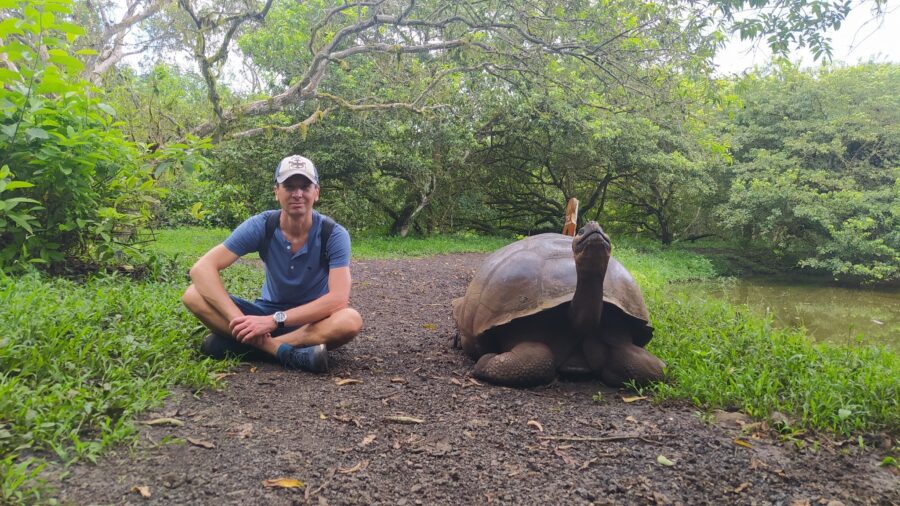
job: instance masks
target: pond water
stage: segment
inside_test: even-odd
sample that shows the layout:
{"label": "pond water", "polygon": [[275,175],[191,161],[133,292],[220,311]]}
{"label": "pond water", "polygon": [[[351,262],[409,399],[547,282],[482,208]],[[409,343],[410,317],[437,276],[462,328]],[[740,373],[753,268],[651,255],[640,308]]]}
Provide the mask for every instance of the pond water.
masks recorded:
{"label": "pond water", "polygon": [[691,295],[723,297],[734,304],[745,304],[761,314],[772,313],[775,324],[786,327],[805,327],[810,337],[816,340],[845,344],[867,343],[882,344],[900,352],[900,290],[865,289],[842,287],[774,277],[759,277],[740,279],[730,278],[721,280],[681,285]]}

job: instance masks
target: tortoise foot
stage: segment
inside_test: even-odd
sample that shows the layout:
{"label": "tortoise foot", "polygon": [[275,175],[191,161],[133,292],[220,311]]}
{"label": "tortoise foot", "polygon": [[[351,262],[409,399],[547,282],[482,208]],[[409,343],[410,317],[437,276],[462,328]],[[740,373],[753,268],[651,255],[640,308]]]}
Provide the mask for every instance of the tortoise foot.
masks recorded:
{"label": "tortoise foot", "polygon": [[620,386],[627,382],[632,381],[639,385],[660,381],[664,378],[665,363],[643,348],[633,345],[609,346],[609,355],[606,363],[602,370],[601,375],[603,382],[610,386]]}
{"label": "tortoise foot", "polygon": [[549,347],[540,343],[522,343],[517,345],[510,351],[498,354],[485,354],[477,361],[472,375],[479,379],[496,384],[517,387],[535,386],[551,382],[556,377],[556,369],[554,364],[553,355]]}

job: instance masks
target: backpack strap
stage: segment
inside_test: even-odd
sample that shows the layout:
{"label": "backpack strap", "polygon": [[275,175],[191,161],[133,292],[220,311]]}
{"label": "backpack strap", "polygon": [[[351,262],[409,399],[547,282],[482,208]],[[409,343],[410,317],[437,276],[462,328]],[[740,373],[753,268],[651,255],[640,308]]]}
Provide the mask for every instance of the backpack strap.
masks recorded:
{"label": "backpack strap", "polygon": [[268,255],[269,245],[276,229],[280,221],[281,211],[279,210],[268,215],[265,224],[265,232],[263,241],[259,249],[259,256],[264,262]]}
{"label": "backpack strap", "polygon": [[331,270],[328,263],[327,244],[336,223],[331,217],[324,215],[321,215],[323,220],[321,226],[320,232],[321,244],[321,248],[320,265],[327,271]]}
{"label": "backpack strap", "polygon": [[[332,218],[323,214],[321,227],[320,230],[321,246],[320,264],[327,272],[330,268],[328,262],[327,244],[336,223]],[[268,255],[268,251],[271,240],[274,235],[275,230],[279,224],[280,220],[281,211],[279,210],[267,216],[265,226],[265,232],[263,242],[260,246],[259,251],[260,258],[264,260]]]}

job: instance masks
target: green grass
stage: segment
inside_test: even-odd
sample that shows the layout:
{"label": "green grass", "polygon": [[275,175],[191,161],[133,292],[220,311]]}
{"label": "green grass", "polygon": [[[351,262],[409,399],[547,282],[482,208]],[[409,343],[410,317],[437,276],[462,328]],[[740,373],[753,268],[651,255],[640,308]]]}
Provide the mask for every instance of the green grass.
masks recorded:
{"label": "green grass", "polygon": [[623,239],[614,243],[612,255],[618,260],[630,271],[639,286],[664,286],[669,283],[716,278],[717,270],[713,264],[706,258],[697,254],[674,248],[663,248],[659,244],[646,241]]}
{"label": "green grass", "polygon": [[42,490],[35,474],[48,458],[66,463],[82,459],[93,460],[111,445],[129,438],[134,432],[133,421],[139,413],[159,404],[175,384],[197,389],[214,385],[209,375],[229,365],[200,359],[195,351],[202,332],[196,320],[181,306],[179,298],[184,285],[134,281],[120,277],[97,277],[82,283],[30,274],[17,277],[0,276],[0,364],[0,502],[40,502]]}
{"label": "green grass", "polygon": [[765,419],[776,411],[795,419],[791,427],[784,427],[785,432],[812,429],[848,435],[885,430],[895,432],[900,426],[900,359],[885,347],[814,344],[801,331],[775,328],[770,320],[718,300],[703,301],[664,290],[645,290],[656,332],[649,348],[668,364],[669,381],[650,387],[658,399],[676,398],[688,400],[705,409],[736,408],[760,419]]}
{"label": "green grass", "polygon": [[155,231],[153,235],[156,237],[156,241],[150,245],[150,249],[158,253],[172,258],[177,257],[187,262],[192,263],[210,249],[224,241],[228,236],[230,231],[226,229],[209,229],[197,227],[185,227],[174,229],[163,229]]}
{"label": "green grass", "polygon": [[[420,257],[433,255],[469,252],[489,252],[510,243],[513,239],[479,236],[472,234],[458,234],[432,237],[428,238],[371,236],[353,234],[352,239],[352,256],[356,259],[375,259],[409,257]],[[172,257],[177,255],[185,262],[191,263],[211,248],[225,240],[230,232],[224,229],[205,229],[197,227],[183,227],[185,228],[159,230],[155,232],[156,242],[152,247],[155,252]],[[254,254],[247,257],[259,258]]]}
{"label": "green grass", "polygon": [[513,241],[508,238],[479,236],[471,234],[454,234],[427,238],[409,237],[353,237],[352,253],[353,258],[366,259],[412,257],[420,257],[444,254],[475,252],[491,252]]}

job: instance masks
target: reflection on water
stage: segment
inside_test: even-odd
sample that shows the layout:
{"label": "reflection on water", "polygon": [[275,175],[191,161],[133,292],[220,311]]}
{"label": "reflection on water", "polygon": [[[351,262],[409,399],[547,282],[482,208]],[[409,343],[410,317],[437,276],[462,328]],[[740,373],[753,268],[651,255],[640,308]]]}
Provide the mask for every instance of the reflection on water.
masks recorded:
{"label": "reflection on water", "polygon": [[813,339],[838,343],[876,343],[886,345],[895,350],[900,350],[900,291],[847,288],[787,279],[761,278],[730,279],[682,285],[690,293],[701,296],[713,295],[723,297],[735,304],[745,304],[762,314],[771,313],[776,324],[783,326],[805,327]]}

